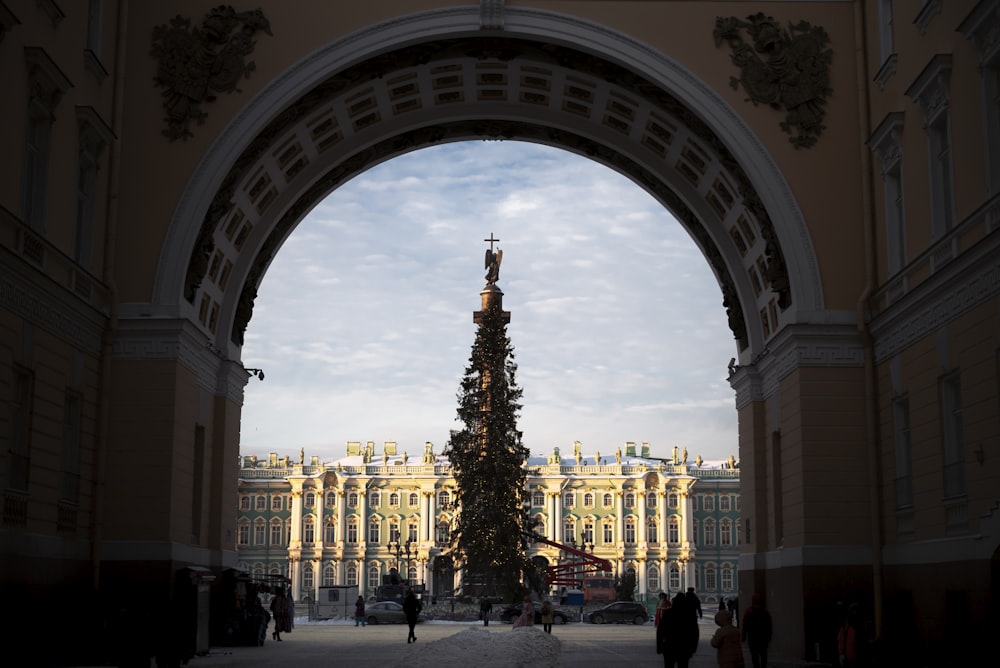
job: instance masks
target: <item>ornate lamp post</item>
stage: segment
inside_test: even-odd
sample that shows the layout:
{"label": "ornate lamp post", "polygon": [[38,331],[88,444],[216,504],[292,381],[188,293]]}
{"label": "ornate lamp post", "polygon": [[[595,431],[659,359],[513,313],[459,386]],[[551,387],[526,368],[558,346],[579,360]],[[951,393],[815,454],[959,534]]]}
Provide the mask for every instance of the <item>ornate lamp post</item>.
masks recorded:
{"label": "ornate lamp post", "polygon": [[400,543],[400,532],[396,531],[392,541],[388,545],[390,552],[395,553],[397,568],[397,573],[399,570],[401,555],[405,556],[405,565],[406,563],[405,577],[399,576],[402,583],[409,584],[409,570],[410,564],[412,539],[409,537],[405,543]]}

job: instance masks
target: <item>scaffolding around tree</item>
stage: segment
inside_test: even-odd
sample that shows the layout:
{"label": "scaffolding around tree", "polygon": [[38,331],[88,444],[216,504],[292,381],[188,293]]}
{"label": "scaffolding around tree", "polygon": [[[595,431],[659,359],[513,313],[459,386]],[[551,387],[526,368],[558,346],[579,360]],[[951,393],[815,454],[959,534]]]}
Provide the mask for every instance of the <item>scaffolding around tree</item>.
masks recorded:
{"label": "scaffolding around tree", "polygon": [[524,531],[525,536],[536,543],[540,543],[554,547],[560,550],[560,555],[567,554],[574,558],[570,561],[547,565],[545,569],[546,586],[565,586],[575,588],[582,588],[583,580],[586,575],[613,572],[613,567],[610,561],[596,556],[573,545],[565,545],[548,539],[528,531]]}

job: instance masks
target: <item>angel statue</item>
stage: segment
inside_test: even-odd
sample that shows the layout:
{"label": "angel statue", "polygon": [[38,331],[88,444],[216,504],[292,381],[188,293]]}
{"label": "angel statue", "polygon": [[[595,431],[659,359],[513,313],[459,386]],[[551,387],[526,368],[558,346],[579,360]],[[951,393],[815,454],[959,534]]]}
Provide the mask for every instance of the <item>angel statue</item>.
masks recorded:
{"label": "angel statue", "polygon": [[492,249],[487,249],[485,255],[485,261],[484,266],[487,270],[485,278],[488,286],[494,284],[498,281],[499,275],[499,269],[502,259],[503,253],[502,249],[497,249],[496,253]]}

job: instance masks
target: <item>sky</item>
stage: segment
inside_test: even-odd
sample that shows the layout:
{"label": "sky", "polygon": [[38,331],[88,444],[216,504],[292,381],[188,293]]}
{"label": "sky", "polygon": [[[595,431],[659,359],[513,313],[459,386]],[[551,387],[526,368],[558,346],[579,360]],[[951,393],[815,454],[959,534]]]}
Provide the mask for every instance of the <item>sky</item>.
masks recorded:
{"label": "sky", "polygon": [[577,440],[585,453],[610,453],[627,442],[649,443],[652,456],[669,457],[673,448],[689,449],[691,459],[721,460],[738,454],[735,394],[727,381],[728,365],[737,350],[722,304],[722,293],[708,263],[682,226],[653,198],[627,178],[595,162],[559,149],[528,142],[456,142],[419,150],[387,161],[353,178],[315,206],[283,244],[261,282],[241,354],[244,367],[263,369],[264,381],[251,376],[245,390],[241,429],[241,455],[318,456],[325,462],[345,455],[347,441],[374,441],[377,456],[387,440],[412,457],[421,455],[426,441],[440,454],[457,422],[457,397],[475,337],[474,317],[485,282],[484,257],[492,235],[504,253],[497,284],[511,318],[507,330],[514,352],[517,385],[523,390],[518,426],[532,455],[571,454]]}

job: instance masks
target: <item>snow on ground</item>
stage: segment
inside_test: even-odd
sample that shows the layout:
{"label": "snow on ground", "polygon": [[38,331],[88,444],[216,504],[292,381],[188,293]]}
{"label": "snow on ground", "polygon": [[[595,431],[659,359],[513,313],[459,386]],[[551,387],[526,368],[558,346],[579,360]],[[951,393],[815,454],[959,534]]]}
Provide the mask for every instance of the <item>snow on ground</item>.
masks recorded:
{"label": "snow on ground", "polygon": [[543,632],[540,626],[513,628],[498,628],[495,632],[486,627],[470,627],[451,636],[424,645],[420,645],[398,664],[396,668],[467,668],[472,665],[478,668],[553,668],[560,665],[561,641],[553,635]]}

